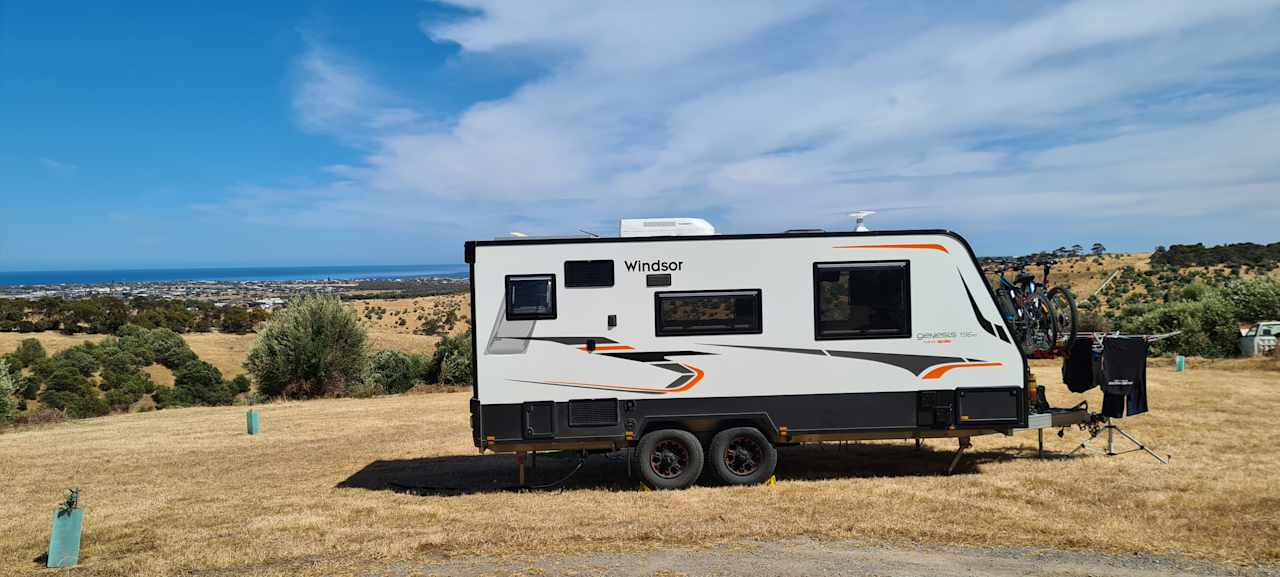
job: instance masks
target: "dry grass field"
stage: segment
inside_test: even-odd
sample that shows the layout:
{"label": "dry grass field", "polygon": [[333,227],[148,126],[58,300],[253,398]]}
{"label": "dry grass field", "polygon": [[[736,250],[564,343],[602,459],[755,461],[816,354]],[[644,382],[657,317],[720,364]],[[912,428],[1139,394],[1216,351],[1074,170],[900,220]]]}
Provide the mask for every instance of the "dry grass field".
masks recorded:
{"label": "dry grass field", "polygon": [[[896,544],[927,543],[1168,554],[1235,563],[1280,562],[1280,449],[1275,442],[1275,415],[1280,409],[1280,373],[1262,363],[1202,363],[1181,374],[1162,364],[1151,368],[1151,413],[1122,421],[1127,429],[1173,459],[1166,467],[1141,454],[1061,458],[1084,435],[1078,430],[1045,438],[1053,458],[1035,459],[1034,435],[979,437],[955,476],[942,476],[955,442],[930,441],[920,453],[904,442],[785,449],[777,486],[740,488],[699,487],[679,492],[645,492],[628,479],[624,461],[596,456],[562,491],[518,493],[496,490],[514,479],[512,456],[478,456],[470,442],[465,393],[284,403],[263,406],[262,435],[245,436],[243,408],[197,408],[105,417],[0,433],[0,575],[44,574],[34,560],[46,547],[52,510],[66,487],[81,486],[87,513],[81,575],[360,575],[400,560],[433,561],[475,556],[543,555],[807,538]],[[1034,369],[1058,406],[1077,401],[1058,382],[1056,365],[1044,362]],[[535,482],[559,478],[573,463],[543,456],[531,476]],[[388,490],[396,484],[446,485],[470,492],[415,495]]]}
{"label": "dry grass field", "polygon": [[347,306],[359,315],[362,323],[372,331],[380,333],[415,334],[429,320],[443,321],[449,310],[453,310],[456,316],[452,325],[439,327],[441,331],[454,336],[464,333],[470,322],[470,299],[467,293],[398,299],[375,299],[346,301]]}

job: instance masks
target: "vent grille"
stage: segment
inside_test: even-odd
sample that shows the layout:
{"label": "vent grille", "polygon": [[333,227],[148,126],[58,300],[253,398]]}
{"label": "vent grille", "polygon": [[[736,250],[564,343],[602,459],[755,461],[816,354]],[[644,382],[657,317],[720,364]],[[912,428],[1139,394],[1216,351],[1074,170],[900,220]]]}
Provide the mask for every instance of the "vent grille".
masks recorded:
{"label": "vent grille", "polygon": [[574,427],[587,427],[612,426],[618,424],[618,403],[616,399],[601,399],[597,400],[584,400],[572,401],[568,402],[569,412],[569,426]]}

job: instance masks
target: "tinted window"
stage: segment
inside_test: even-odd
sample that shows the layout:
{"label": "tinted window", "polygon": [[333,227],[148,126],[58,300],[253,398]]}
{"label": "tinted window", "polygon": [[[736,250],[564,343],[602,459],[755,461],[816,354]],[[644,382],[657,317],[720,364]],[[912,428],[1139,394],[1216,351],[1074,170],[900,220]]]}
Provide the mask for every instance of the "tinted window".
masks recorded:
{"label": "tinted window", "polygon": [[506,316],[508,320],[523,320],[552,319],[556,318],[555,275],[526,275],[524,276],[508,276],[506,291]]}
{"label": "tinted window", "polygon": [[867,263],[820,263],[815,265],[815,337],[821,339],[910,337],[909,268],[907,261]]}
{"label": "tinted window", "polygon": [[614,260],[583,260],[579,261],[565,261],[565,287],[570,288],[595,287],[610,287],[614,285]]}
{"label": "tinted window", "polygon": [[657,325],[657,335],[662,336],[761,333],[761,290],[730,290],[725,291],[679,292],[661,292],[655,294]]}

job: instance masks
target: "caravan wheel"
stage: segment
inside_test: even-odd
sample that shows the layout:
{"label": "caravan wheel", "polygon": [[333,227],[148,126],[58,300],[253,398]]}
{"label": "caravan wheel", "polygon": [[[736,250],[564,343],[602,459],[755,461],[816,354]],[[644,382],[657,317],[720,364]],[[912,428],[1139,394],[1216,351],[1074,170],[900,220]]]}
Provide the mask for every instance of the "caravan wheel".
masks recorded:
{"label": "caravan wheel", "polygon": [[681,489],[689,486],[697,480],[703,468],[703,453],[701,444],[695,436],[686,431],[674,429],[663,429],[646,433],[641,439],[637,449],[638,468],[645,484],[654,489]]}
{"label": "caravan wheel", "polygon": [[718,477],[727,484],[741,485],[758,484],[764,482],[772,476],[776,467],[778,455],[776,448],[772,444],[759,430],[753,427],[737,427],[721,431],[712,439],[709,458]]}

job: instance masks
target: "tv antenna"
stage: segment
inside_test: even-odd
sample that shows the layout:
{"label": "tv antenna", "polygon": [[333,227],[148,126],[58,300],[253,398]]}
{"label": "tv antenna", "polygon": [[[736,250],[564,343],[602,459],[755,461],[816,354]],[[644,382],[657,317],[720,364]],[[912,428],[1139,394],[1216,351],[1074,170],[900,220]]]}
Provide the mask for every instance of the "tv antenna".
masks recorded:
{"label": "tv antenna", "polygon": [[869,229],[864,225],[866,217],[867,217],[877,214],[877,211],[867,210],[859,210],[849,213],[848,216],[856,220],[855,232],[869,232]]}
{"label": "tv antenna", "polygon": [[861,209],[850,211],[840,211],[839,214],[855,219],[855,232],[869,232],[870,230],[865,224],[867,217],[885,212],[911,210],[930,208],[934,205],[915,205],[911,206],[878,207],[874,209]]}

